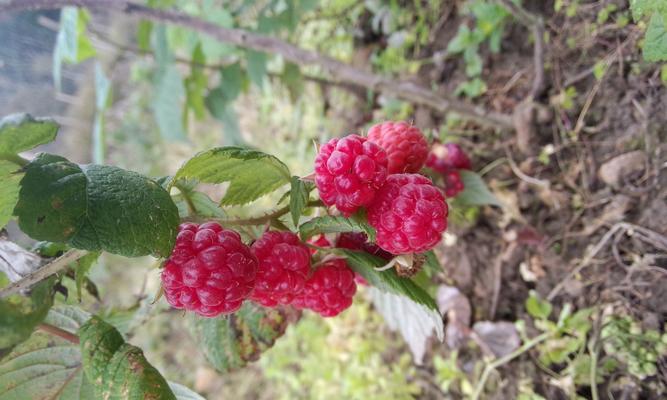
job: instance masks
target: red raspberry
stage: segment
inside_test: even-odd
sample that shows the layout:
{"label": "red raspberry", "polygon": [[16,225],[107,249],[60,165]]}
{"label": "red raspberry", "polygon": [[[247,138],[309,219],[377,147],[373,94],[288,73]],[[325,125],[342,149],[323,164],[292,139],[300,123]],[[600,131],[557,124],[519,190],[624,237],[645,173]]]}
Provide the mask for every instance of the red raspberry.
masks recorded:
{"label": "red raspberry", "polygon": [[425,163],[429,151],[427,142],[421,131],[417,128],[405,122],[385,122],[372,126],[368,132],[368,139],[376,143],[386,151],[388,160],[388,174],[403,173],[414,173],[419,171]]}
{"label": "red raspberry", "polygon": [[301,293],[310,272],[310,252],[308,247],[302,243],[296,235],[290,232],[268,231],[250,247],[259,262],[255,286],[250,298],[260,304],[267,307],[274,307],[279,304],[290,304],[295,296]]}
{"label": "red raspberry", "polygon": [[302,294],[294,299],[293,305],[298,308],[307,308],[316,312],[325,317],[332,317],[337,315],[346,309],[351,306],[353,297],[356,292],[355,276],[353,271],[349,268],[344,260],[340,259],[334,259],[325,263],[315,271],[312,277],[307,281]]}
{"label": "red raspberry", "polygon": [[447,197],[453,197],[457,196],[460,192],[464,190],[464,184],[461,178],[460,174],[458,170],[448,170],[443,174],[445,186],[444,192]]}
{"label": "red raspberry", "polygon": [[[331,246],[331,244],[327,238],[324,234],[320,234],[320,235],[311,238],[307,241],[308,243],[316,246],[325,248]],[[311,248],[310,249],[311,256],[317,253],[317,249]]]}
{"label": "red raspberry", "polygon": [[392,254],[382,249],[376,245],[367,241],[367,234],[360,232],[344,232],[346,233],[341,233],[337,240],[336,247],[339,248],[343,248],[353,250],[362,250],[368,253],[386,260],[389,260],[393,258]]}
{"label": "red raspberry", "polygon": [[471,169],[471,161],[467,155],[458,144],[452,143],[443,144],[435,144],[433,147],[431,152],[428,156],[426,163],[427,166],[443,174],[450,169]]}
{"label": "red raspberry", "polygon": [[440,241],[442,234],[446,229],[447,223],[448,208],[443,195],[432,183],[428,178],[417,174],[395,174],[389,176],[385,184],[377,194],[375,200],[368,208],[368,221],[377,231],[377,243],[379,247],[393,254],[403,254],[427,251],[432,248]]}
{"label": "red raspberry", "polygon": [[209,222],[199,225],[190,223],[182,224],[179,228],[175,246],[161,273],[162,284],[168,303],[176,308],[189,310],[206,317],[214,317],[222,313],[231,313],[239,309],[254,287],[258,262],[248,246],[242,243],[240,235],[235,231],[223,229],[218,223]]}
{"label": "red raspberry", "polygon": [[387,174],[387,159],[385,151],[377,145],[357,135],[349,135],[343,138],[334,138],[322,147],[315,160],[315,166],[316,182],[321,200],[328,206],[335,205],[340,212],[347,216],[353,214],[359,207],[368,205],[372,201],[375,194],[385,181]]}

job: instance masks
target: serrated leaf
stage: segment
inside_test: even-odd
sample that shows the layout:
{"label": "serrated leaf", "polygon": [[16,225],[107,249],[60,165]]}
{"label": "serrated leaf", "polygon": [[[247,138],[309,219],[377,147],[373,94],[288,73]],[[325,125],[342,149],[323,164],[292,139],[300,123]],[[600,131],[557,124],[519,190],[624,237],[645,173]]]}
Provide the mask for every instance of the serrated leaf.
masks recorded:
{"label": "serrated leaf", "polygon": [[[66,400],[89,400],[94,398],[93,386],[83,374],[81,368],[79,346],[58,337],[41,332],[35,332],[0,363],[0,400],[39,399]],[[79,327],[89,316],[85,311],[72,307],[56,306],[50,310],[44,322],[74,334]]]}
{"label": "serrated leaf", "polygon": [[81,300],[82,286],[90,270],[99,258],[100,254],[99,252],[92,252],[85,255],[79,259],[75,263],[75,281],[77,292],[77,296],[79,303]]}
{"label": "serrated leaf", "polygon": [[221,147],[199,153],[184,164],[176,174],[173,181],[180,179],[196,179],[201,182],[217,184],[229,181],[229,186],[222,200],[220,205],[240,205],[249,203],[269,193],[290,182],[291,177],[287,166],[275,157],[261,152],[237,147]]}
{"label": "serrated leaf", "polygon": [[0,156],[15,154],[29,150],[37,146],[51,142],[55,139],[60,125],[51,119],[35,118],[28,114],[13,114],[0,119]]}
{"label": "serrated leaf", "polygon": [[294,176],[291,178],[290,201],[290,211],[294,225],[298,226],[301,215],[308,202],[309,196],[309,192],[305,183],[298,176]]}
{"label": "serrated leaf", "polygon": [[19,172],[20,167],[12,162],[0,160],[0,182],[3,182],[0,186],[0,230],[4,227],[11,218],[13,210],[17,202],[20,188],[19,184],[23,176],[23,173]]}
{"label": "serrated leaf", "polygon": [[662,13],[656,12],[651,17],[645,36],[645,42],[643,46],[643,55],[645,60],[653,62],[662,61],[667,61],[667,12]]}
{"label": "serrated leaf", "polygon": [[439,311],[437,305],[434,299],[411,279],[398,276],[394,268],[378,272],[376,268],[384,266],[387,262],[386,260],[376,257],[365,252],[361,252],[343,249],[337,249],[339,253],[345,256],[348,264],[353,270],[361,275],[368,281],[370,285],[384,291],[400,295],[408,298],[418,304],[420,304],[431,310]]}
{"label": "serrated leaf", "polygon": [[538,295],[532,290],[529,296],[525,303],[526,311],[533,317],[539,319],[547,319],[551,313],[552,309],[552,305],[547,301],[540,299]]}
{"label": "serrated leaf", "polygon": [[110,166],[91,165],[79,166],[62,157],[48,154],[41,154],[25,168],[26,173],[21,182],[20,198],[13,213],[18,217],[20,229],[35,239],[56,242],[66,242],[76,248],[94,251],[102,250],[126,256],[154,255],[165,257],[169,255],[174,242],[179,221],[177,209],[167,192],[154,181],[139,174]]}
{"label": "serrated leaf", "polygon": [[363,219],[354,217],[348,218],[340,216],[331,216],[327,215],[314,218],[302,224],[299,228],[300,236],[304,240],[321,233],[364,232],[367,236],[369,241],[375,242],[376,230]]}
{"label": "serrated leaf", "polygon": [[416,364],[421,366],[426,350],[426,345],[430,337],[435,333],[437,338],[442,341],[444,337],[443,324],[443,320],[440,314],[435,310],[431,309],[404,296],[382,291],[372,286],[369,290],[370,295],[376,310],[382,315],[390,329],[394,331],[399,331],[408,345],[413,355]]}
{"label": "serrated leaf", "polygon": [[499,201],[488,188],[480,175],[474,172],[465,170],[460,170],[460,174],[464,185],[464,190],[455,198],[464,205],[491,205],[502,206]]}
{"label": "serrated leaf", "polygon": [[[0,299],[0,357],[7,353],[11,348],[27,339],[38,324],[44,319],[53,303],[54,289],[54,277],[41,282],[30,289],[30,296],[15,295]],[[0,285],[4,286],[10,282],[1,271],[0,274]]]}
{"label": "serrated leaf", "polygon": [[144,357],[142,350],[125,342],[120,334],[114,327],[97,317],[94,316],[79,328],[80,347],[83,363],[83,369],[86,376],[91,382],[95,382],[95,394],[97,398],[140,399],[152,398],[159,399],[176,399],[167,382],[153,366]]}
{"label": "serrated leaf", "polygon": [[247,301],[239,311],[234,314],[212,318],[193,316],[190,325],[192,335],[209,362],[220,372],[225,372],[243,367],[249,362],[258,360],[262,352],[273,346],[276,339],[283,335],[289,322],[297,319],[300,313],[293,308],[283,307],[271,309],[261,307]]}

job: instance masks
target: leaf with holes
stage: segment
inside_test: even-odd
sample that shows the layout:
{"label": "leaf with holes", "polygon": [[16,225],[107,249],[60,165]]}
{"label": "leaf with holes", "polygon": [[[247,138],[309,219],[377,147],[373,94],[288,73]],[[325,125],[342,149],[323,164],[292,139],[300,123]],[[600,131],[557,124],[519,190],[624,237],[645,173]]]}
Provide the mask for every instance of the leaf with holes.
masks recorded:
{"label": "leaf with holes", "polygon": [[222,200],[220,205],[240,205],[249,203],[269,193],[290,182],[291,177],[287,166],[275,157],[261,152],[237,147],[221,147],[202,152],[189,160],[181,167],[174,177],[173,182],[183,178],[188,179],[196,179],[200,182],[218,184],[229,181],[229,186]]}
{"label": "leaf with holes", "polygon": [[341,216],[328,216],[316,217],[302,224],[299,229],[302,241],[321,233],[364,232],[367,236],[369,241],[374,242],[376,234],[375,229],[366,222],[365,219],[355,215],[350,218],[346,218]]}
{"label": "leaf with holes", "polygon": [[249,362],[258,360],[262,352],[273,346],[276,339],[283,335],[289,322],[297,320],[301,313],[290,307],[270,309],[261,307],[247,301],[237,313],[227,316],[221,316],[214,318],[204,318],[193,315],[190,326],[192,335],[211,364],[220,372],[225,372],[243,367]]}
{"label": "leaf with holes", "polygon": [[4,155],[11,155],[29,150],[37,146],[51,142],[55,139],[60,126],[54,120],[33,117],[29,114],[14,114],[4,117],[0,122],[0,159]]}
{"label": "leaf with holes", "polygon": [[65,242],[76,248],[94,251],[102,250],[127,256],[155,255],[165,257],[169,255],[173,246],[179,221],[177,209],[167,192],[154,181],[139,174],[112,166],[90,165],[79,166],[62,157],[48,154],[41,154],[26,167],[26,173],[21,182],[19,197],[14,213],[18,217],[20,229],[34,239],[56,242]]}

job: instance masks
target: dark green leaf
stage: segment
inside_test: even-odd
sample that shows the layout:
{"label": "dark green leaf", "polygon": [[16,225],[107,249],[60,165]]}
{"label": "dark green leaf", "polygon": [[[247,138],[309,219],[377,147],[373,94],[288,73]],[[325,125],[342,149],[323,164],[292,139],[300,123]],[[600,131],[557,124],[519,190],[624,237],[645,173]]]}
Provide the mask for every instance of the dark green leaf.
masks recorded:
{"label": "dark green leaf", "polygon": [[[54,279],[50,278],[34,286],[30,291],[30,295],[27,297],[20,295],[15,295],[0,299],[0,357],[7,353],[9,349],[13,348],[15,345],[24,341],[28,338],[34,329],[45,317],[53,303],[54,290],[53,292]],[[10,283],[5,275],[0,271],[0,288],[5,286]]]}
{"label": "dark green leaf", "polygon": [[48,143],[54,140],[60,126],[55,121],[48,119],[34,118],[28,114],[14,114],[4,117],[0,122],[0,155],[10,155],[26,151],[40,145]]}
{"label": "dark green leaf", "polygon": [[309,192],[305,183],[297,176],[293,176],[291,179],[290,202],[290,211],[294,225],[298,226],[301,215],[308,202],[309,196]]}
{"label": "dark green leaf", "polygon": [[464,205],[492,205],[501,206],[501,204],[498,200],[488,188],[482,178],[475,172],[464,170],[459,171],[464,184],[464,191],[459,194],[456,199]]}
{"label": "dark green leaf", "polygon": [[190,326],[193,337],[211,364],[220,372],[225,372],[243,367],[249,362],[257,360],[262,352],[273,346],[276,339],[283,335],[289,322],[297,319],[300,312],[292,308],[279,308],[271,309],[258,306],[247,301],[237,313],[226,316],[221,316],[214,318],[206,318],[194,316]]}
{"label": "dark green leaf", "polygon": [[178,223],[178,211],[167,192],[154,181],[136,173],[109,166],[91,165],[79,166],[60,156],[41,154],[26,167],[26,173],[21,182],[19,199],[14,212],[18,217],[21,229],[35,239],[57,242],[66,242],[77,248],[94,251],[102,250],[127,256],[153,255],[165,257],[169,255],[174,242]]}
{"label": "dark green leaf", "polygon": [[201,182],[217,184],[225,182],[231,183],[221,201],[221,205],[239,205],[248,203],[279,188],[290,181],[290,174],[286,165],[273,156],[257,151],[234,147],[223,147],[209,150],[198,154],[185,163],[175,175],[174,181],[183,178],[189,179],[194,178]]}
{"label": "dark green leaf", "polygon": [[84,373],[89,380],[96,383],[95,392],[97,398],[137,399],[176,399],[167,382],[153,366],[146,360],[141,349],[126,343],[118,331],[113,326],[94,316],[79,329],[80,345]]}
{"label": "dark green leaf", "polygon": [[260,88],[264,87],[263,86],[264,79],[267,73],[267,54],[253,50],[247,50],[246,53],[247,70],[251,81]]}
{"label": "dark green leaf", "polygon": [[331,216],[328,215],[314,218],[302,224],[299,228],[301,238],[304,240],[321,233],[364,232],[367,236],[370,242],[374,241],[376,233],[374,228],[368,224],[365,220],[354,216],[350,218],[346,218],[341,216]]}
{"label": "dark green leaf", "polygon": [[414,302],[422,305],[432,310],[438,310],[437,306],[434,300],[428,293],[409,278],[399,277],[394,268],[383,271],[379,271],[375,268],[384,266],[387,261],[364,252],[359,252],[350,250],[340,249],[338,251],[345,256],[348,264],[353,270],[361,275],[373,286],[381,290],[407,297]]}
{"label": "dark green leaf", "polygon": [[82,286],[90,270],[99,258],[100,254],[99,252],[92,252],[85,255],[76,261],[75,272],[75,280],[77,291],[77,297],[80,302],[81,300],[81,296]]}
{"label": "dark green leaf", "polygon": [[24,174],[17,171],[21,168],[12,162],[0,160],[0,230],[4,227],[11,218],[13,210],[17,202],[20,188],[19,184]]}

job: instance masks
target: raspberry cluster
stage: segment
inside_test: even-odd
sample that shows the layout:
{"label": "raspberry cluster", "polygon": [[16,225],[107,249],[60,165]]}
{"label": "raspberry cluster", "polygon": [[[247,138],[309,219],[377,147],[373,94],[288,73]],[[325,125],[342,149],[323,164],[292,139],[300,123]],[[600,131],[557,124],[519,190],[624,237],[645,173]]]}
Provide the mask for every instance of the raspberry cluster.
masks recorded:
{"label": "raspberry cluster", "polygon": [[459,170],[471,170],[471,162],[469,158],[459,145],[452,143],[438,144],[434,145],[432,150],[427,159],[426,165],[443,176],[445,187],[444,191],[447,197],[454,197],[464,190],[464,185]]}
{"label": "raspberry cluster", "polygon": [[161,278],[165,296],[169,304],[176,308],[190,310],[202,316],[209,317],[236,312],[252,291],[255,284],[258,262],[248,246],[243,243],[239,234],[235,231],[223,229],[219,224],[210,222],[199,225],[189,223],[181,224],[175,246],[162,271]]}

